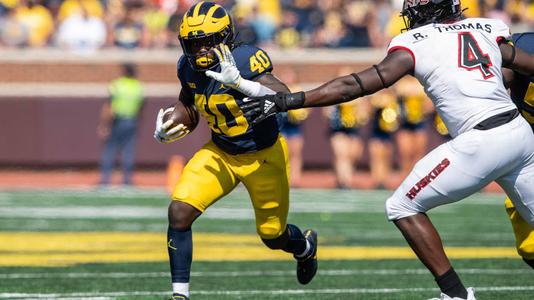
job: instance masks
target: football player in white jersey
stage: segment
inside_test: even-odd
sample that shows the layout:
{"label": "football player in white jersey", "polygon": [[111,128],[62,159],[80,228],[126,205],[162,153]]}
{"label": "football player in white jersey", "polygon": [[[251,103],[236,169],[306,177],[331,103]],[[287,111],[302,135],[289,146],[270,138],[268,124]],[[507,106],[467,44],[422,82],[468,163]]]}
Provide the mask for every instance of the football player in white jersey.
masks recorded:
{"label": "football player in white jersey", "polygon": [[434,276],[442,292],[441,299],[475,299],[473,288],[466,289],[447,258],[440,237],[426,213],[430,208],[458,201],[478,191],[492,181],[496,181],[506,192],[525,221],[534,226],[534,137],[528,123],[520,115],[503,85],[501,67],[505,66],[529,76],[534,75],[534,56],[515,48],[506,41],[509,36],[509,28],[499,20],[479,18],[463,18],[459,0],[405,0],[402,14],[406,20],[407,31],[395,37],[390,43],[387,56],[379,63],[363,71],[334,79],[313,90],[291,94],[281,93],[251,99],[243,108],[249,120],[253,119],[257,122],[275,113],[303,107],[326,106],[344,102],[373,93],[390,86],[407,74],[415,76],[423,86],[450,132],[452,140],[438,147],[421,159],[393,194],[386,202],[386,212],[389,220],[394,222],[418,257]]}

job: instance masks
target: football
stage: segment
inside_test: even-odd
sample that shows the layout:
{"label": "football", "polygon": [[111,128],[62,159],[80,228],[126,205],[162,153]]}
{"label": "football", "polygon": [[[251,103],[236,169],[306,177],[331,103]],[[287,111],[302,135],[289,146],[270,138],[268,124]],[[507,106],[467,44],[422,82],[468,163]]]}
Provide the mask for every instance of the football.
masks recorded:
{"label": "football", "polygon": [[172,118],[174,124],[171,128],[179,124],[183,124],[191,133],[195,129],[198,124],[199,120],[199,114],[194,105],[190,105],[188,106],[184,105],[181,101],[178,101],[174,107],[174,109],[172,112],[168,112],[163,115],[163,123]]}

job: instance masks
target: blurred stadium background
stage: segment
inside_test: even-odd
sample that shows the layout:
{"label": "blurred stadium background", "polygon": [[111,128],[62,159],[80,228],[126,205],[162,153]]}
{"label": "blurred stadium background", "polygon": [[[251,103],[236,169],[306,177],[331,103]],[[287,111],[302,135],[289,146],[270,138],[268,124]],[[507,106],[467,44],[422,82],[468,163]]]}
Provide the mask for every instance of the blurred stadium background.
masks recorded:
{"label": "blurred stadium background", "polygon": [[[169,288],[165,245],[167,185],[179,172],[180,167],[210,136],[204,121],[186,140],[170,145],[158,145],[152,137],[157,110],[174,102],[180,89],[176,74],[176,62],[181,53],[176,32],[182,15],[195,1],[157,0],[0,0],[0,200],[0,299],[161,299]],[[276,256],[262,248],[254,233],[251,211],[244,190],[237,191],[216,205],[196,227],[195,243],[200,245],[193,268],[193,296],[197,299],[410,299],[436,296],[432,278],[414,258],[395,228],[384,220],[383,203],[389,192],[375,189],[377,185],[371,174],[369,141],[372,137],[373,112],[368,114],[360,132],[366,146],[348,191],[337,190],[328,131],[329,120],[321,110],[313,110],[304,122],[304,177],[292,194],[293,202],[290,219],[318,228],[323,249],[318,256],[324,258],[318,278],[306,290],[297,285],[286,256]],[[402,0],[238,0],[218,2],[233,12],[240,41],[258,45],[268,52],[274,64],[275,74],[296,89],[311,88],[344,72],[354,72],[381,59],[389,40],[405,26],[398,16]],[[469,284],[479,288],[480,299],[532,299],[534,277],[514,253],[512,232],[504,211],[503,196],[492,184],[485,193],[450,207],[437,209],[434,216],[455,264]],[[102,148],[96,129],[102,104],[109,99],[107,89],[109,82],[120,75],[120,65],[126,62],[136,63],[146,91],[146,104],[142,112],[133,187],[101,190],[98,186],[98,163]],[[501,18],[516,32],[534,31],[534,0],[462,0],[466,15]],[[390,146],[393,152],[391,170],[381,188],[394,189],[402,177],[395,132],[398,126],[392,126]],[[425,111],[427,151],[447,138],[435,131],[433,112]],[[254,261],[250,257],[259,252],[265,261]],[[371,101],[375,110],[384,107],[379,101]],[[121,182],[117,173],[113,182]]]}

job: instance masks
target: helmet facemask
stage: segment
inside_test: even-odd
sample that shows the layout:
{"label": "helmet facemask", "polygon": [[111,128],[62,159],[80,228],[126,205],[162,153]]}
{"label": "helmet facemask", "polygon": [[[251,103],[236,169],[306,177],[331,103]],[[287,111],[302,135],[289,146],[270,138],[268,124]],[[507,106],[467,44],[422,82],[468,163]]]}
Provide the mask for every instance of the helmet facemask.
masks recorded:
{"label": "helmet facemask", "polygon": [[222,31],[205,35],[206,34],[199,35],[189,38],[178,37],[184,53],[193,69],[202,71],[205,70],[212,69],[219,64],[218,58],[212,50],[221,43],[226,45],[231,49],[233,49],[234,45],[233,31],[230,25]]}

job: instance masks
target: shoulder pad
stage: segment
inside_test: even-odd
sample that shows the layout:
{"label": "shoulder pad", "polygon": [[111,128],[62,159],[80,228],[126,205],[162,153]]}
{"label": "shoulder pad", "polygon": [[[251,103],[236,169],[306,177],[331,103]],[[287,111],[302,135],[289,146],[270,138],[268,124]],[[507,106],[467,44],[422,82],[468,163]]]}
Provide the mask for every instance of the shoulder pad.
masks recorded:
{"label": "shoulder pad", "polygon": [[272,72],[273,68],[272,63],[270,58],[265,51],[259,48],[253,46],[245,45],[241,45],[232,50],[232,53],[236,62],[236,64],[243,78],[251,80],[257,77],[262,74]]}

